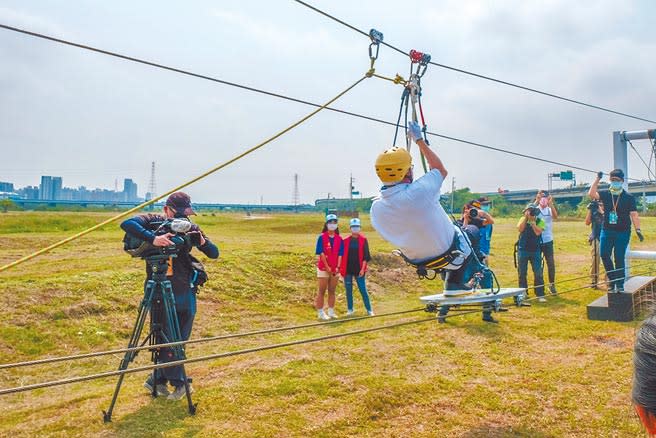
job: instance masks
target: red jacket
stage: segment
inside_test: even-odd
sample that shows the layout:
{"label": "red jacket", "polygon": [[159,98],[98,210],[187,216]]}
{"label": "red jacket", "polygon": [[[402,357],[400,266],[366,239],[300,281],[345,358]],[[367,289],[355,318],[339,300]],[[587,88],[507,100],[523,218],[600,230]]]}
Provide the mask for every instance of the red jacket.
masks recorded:
{"label": "red jacket", "polygon": [[[349,251],[352,235],[343,240],[344,250],[341,263],[340,270],[340,274],[345,277],[348,264]],[[360,269],[362,269],[364,258],[364,247],[366,239],[361,233],[358,238],[358,257]]]}
{"label": "red jacket", "polygon": [[323,252],[325,255],[329,265],[330,269],[327,269],[320,255],[318,258],[317,265],[319,270],[332,272],[338,268],[338,264],[339,250],[342,243],[342,239],[340,235],[335,234],[333,240],[333,245],[331,246],[328,232],[322,233],[323,247]]}

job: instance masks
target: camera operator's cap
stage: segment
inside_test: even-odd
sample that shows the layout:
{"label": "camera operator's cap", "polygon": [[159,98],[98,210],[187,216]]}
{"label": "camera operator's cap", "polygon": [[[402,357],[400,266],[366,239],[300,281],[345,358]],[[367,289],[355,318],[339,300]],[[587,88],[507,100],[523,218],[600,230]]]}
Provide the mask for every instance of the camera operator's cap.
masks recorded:
{"label": "camera operator's cap", "polygon": [[334,221],[337,222],[338,220],[338,216],[334,214],[328,214],[326,217],[326,222]]}
{"label": "camera operator's cap", "polygon": [[183,192],[175,192],[168,197],[166,201],[166,205],[174,209],[176,213],[185,215],[186,216],[193,215],[197,214],[193,210],[191,204],[191,199],[189,195]]}
{"label": "camera operator's cap", "polygon": [[531,209],[535,209],[539,208],[538,205],[537,205],[533,203],[528,203],[530,204],[527,204],[523,211],[524,212]]}
{"label": "camera operator's cap", "polygon": [[624,180],[624,174],[623,170],[618,168],[611,171],[609,175],[610,178],[620,178],[623,182]]}
{"label": "camera operator's cap", "polygon": [[487,205],[491,203],[488,197],[482,197],[478,198],[478,200],[479,204],[480,202],[480,205]]}
{"label": "camera operator's cap", "polygon": [[361,226],[361,222],[359,218],[352,218],[350,221],[350,227],[359,227]]}
{"label": "camera operator's cap", "polygon": [[473,200],[468,203],[469,206],[479,209],[481,208],[481,204],[479,200]]}

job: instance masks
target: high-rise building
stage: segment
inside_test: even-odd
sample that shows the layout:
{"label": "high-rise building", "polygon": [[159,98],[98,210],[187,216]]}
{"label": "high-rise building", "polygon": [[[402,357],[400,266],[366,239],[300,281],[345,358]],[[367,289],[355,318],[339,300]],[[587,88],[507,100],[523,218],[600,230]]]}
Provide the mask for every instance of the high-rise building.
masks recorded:
{"label": "high-rise building", "polygon": [[39,200],[55,200],[60,198],[62,190],[62,177],[42,176],[41,179],[41,183],[39,187]]}
{"label": "high-rise building", "polygon": [[13,183],[7,182],[0,182],[0,192],[14,192],[14,187]]}
{"label": "high-rise building", "polygon": [[137,188],[137,184],[131,179],[124,179],[123,192],[124,200],[128,202],[138,201]]}

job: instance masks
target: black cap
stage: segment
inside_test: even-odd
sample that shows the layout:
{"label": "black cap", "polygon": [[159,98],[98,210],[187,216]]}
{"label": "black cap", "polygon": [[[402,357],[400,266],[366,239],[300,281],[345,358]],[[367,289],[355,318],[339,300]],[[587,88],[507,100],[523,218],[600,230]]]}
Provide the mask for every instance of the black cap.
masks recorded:
{"label": "black cap", "polygon": [[176,213],[188,216],[197,214],[193,210],[191,206],[191,199],[189,195],[183,192],[176,192],[167,197],[166,205],[174,209]]}
{"label": "black cap", "polygon": [[612,178],[614,177],[619,178],[623,181],[624,179],[624,174],[623,170],[618,168],[619,169],[615,169],[610,172],[609,177]]}

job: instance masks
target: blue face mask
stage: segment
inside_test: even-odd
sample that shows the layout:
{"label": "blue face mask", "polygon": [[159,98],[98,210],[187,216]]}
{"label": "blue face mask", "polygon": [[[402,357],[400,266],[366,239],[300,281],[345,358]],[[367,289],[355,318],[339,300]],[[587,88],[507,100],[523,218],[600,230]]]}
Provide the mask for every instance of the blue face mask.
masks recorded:
{"label": "blue face mask", "polygon": [[623,187],[623,183],[620,181],[611,181],[610,184],[610,191],[614,193],[619,193],[622,191]]}

